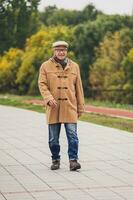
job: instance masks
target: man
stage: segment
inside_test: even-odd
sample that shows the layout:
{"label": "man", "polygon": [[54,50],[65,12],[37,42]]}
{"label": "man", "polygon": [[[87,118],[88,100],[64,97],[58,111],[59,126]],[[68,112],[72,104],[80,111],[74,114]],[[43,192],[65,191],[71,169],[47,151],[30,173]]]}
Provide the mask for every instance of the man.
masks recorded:
{"label": "man", "polygon": [[78,144],[79,142],[77,134],[77,120],[81,115],[84,111],[84,97],[79,67],[76,63],[69,59],[67,56],[68,43],[64,41],[58,41],[53,43],[52,48],[53,46],[53,57],[48,60],[41,65],[40,70],[38,82],[40,92],[44,100],[44,103],[46,107],[46,114],[48,126],[49,136],[49,146],[52,156],[52,161],[51,170],[55,170],[60,168],[60,147],[59,140],[61,124],[64,124],[68,142],[68,153],[70,166],[70,170],[74,171],[81,168],[81,166],[78,162]]}

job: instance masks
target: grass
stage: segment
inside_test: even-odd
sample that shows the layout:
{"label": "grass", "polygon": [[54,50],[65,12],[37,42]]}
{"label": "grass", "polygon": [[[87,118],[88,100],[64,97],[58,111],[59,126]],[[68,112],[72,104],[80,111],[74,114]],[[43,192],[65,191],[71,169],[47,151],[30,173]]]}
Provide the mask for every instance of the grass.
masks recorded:
{"label": "grass", "polygon": [[133,132],[133,120],[121,118],[111,117],[99,114],[89,113],[87,113],[82,116],[80,118],[81,121],[91,122],[97,124],[110,127],[115,128],[122,130],[129,131],[129,132]]}
{"label": "grass", "polygon": [[14,106],[15,107],[26,109],[36,111],[41,113],[45,111],[45,110],[42,106],[29,104],[27,103],[23,103],[22,101],[14,99],[4,99],[0,98],[0,105]]}
{"label": "grass", "polygon": [[[133,132],[133,120],[120,118],[110,117],[102,115],[90,113],[84,113],[80,118],[80,120],[97,124],[101,125],[115,128],[128,131],[131,132]],[[25,109],[32,110],[37,112],[44,113],[45,111],[44,107],[43,106],[28,104],[30,103],[24,103],[23,100],[32,99],[43,99],[40,97],[22,96],[6,95],[0,95],[0,104],[2,105],[13,106]]]}
{"label": "grass", "polygon": [[27,96],[29,95],[23,96],[18,95],[6,94],[0,94],[0,99],[7,99],[20,100],[30,100],[34,99],[38,100],[42,100],[42,97],[40,96]]}

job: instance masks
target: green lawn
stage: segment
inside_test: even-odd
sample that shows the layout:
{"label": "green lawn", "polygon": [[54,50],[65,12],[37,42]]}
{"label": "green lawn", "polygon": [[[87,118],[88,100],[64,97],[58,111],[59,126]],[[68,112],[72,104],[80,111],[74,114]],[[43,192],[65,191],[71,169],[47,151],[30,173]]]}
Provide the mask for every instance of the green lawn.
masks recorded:
{"label": "green lawn", "polygon": [[[120,118],[110,117],[102,115],[90,113],[85,113],[81,118],[80,116],[80,120],[97,124],[101,125],[115,128],[128,131],[131,132],[133,132],[133,120],[126,119]],[[27,109],[43,113],[45,110],[43,106],[28,104],[29,103],[24,103],[23,100],[32,99],[43,99],[40,97],[22,96],[10,95],[0,95],[0,104],[3,105],[13,106],[25,109]]]}
{"label": "green lawn", "polygon": [[133,132],[133,120],[120,118],[112,117],[107,116],[98,114],[88,113],[86,114],[84,114],[80,119],[80,120],[90,122],[101,125],[110,127],[119,129],[131,132]]}
{"label": "green lawn", "polygon": [[27,96],[29,95],[22,96],[18,95],[6,94],[0,94],[0,99],[7,99],[20,100],[32,100],[33,99],[42,100],[42,97],[40,96]]}
{"label": "green lawn", "polygon": [[4,99],[0,98],[0,105],[14,106],[15,107],[22,108],[35,111],[40,112],[44,112],[45,111],[43,107],[38,105],[34,105],[22,102],[21,100],[17,99]]}

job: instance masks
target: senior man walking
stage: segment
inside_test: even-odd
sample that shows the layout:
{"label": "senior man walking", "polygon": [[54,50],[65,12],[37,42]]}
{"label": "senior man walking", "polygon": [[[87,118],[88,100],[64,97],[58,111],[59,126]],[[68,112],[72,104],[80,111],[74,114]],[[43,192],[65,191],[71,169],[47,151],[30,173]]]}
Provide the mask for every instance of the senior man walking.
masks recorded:
{"label": "senior man walking", "polygon": [[61,124],[64,124],[67,138],[68,142],[68,147],[69,167],[72,172],[82,167],[78,161],[78,146],[79,142],[77,134],[77,120],[81,115],[84,111],[84,96],[81,79],[80,74],[80,70],[78,64],[73,61],[67,57],[68,43],[64,41],[58,41],[53,43],[52,48],[53,46],[53,57],[48,60],[41,65],[39,75],[38,83],[41,94],[44,100],[44,103],[46,107],[46,116],[48,125],[49,141],[49,146],[52,156],[52,161],[51,170],[56,170],[60,168],[60,147],[59,138],[60,134]]}

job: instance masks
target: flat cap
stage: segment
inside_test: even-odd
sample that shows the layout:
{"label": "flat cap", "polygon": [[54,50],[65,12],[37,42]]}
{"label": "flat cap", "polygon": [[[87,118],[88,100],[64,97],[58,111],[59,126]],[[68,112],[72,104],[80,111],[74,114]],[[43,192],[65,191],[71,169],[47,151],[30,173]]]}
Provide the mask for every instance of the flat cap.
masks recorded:
{"label": "flat cap", "polygon": [[67,48],[68,48],[69,44],[67,42],[63,41],[57,41],[53,43],[52,46],[53,48],[61,46],[63,46]]}

